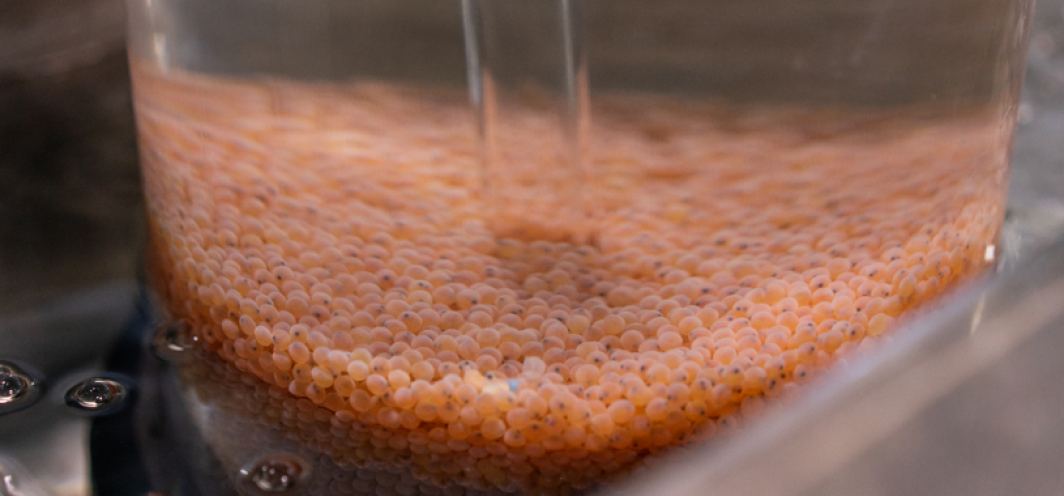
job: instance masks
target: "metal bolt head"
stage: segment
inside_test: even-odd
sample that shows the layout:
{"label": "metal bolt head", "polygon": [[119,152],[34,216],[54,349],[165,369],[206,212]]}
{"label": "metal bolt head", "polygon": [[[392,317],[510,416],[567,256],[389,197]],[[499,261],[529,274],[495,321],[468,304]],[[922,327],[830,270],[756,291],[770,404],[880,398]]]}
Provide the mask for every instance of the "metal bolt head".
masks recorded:
{"label": "metal bolt head", "polygon": [[197,343],[199,339],[193,331],[190,323],[184,319],[162,324],[158,327],[152,340],[151,347],[155,354],[160,358],[168,360],[178,359]]}
{"label": "metal bolt head", "polygon": [[29,382],[23,377],[18,375],[5,372],[0,372],[0,404],[7,404],[17,401],[25,396],[29,388]]}
{"label": "metal bolt head", "polygon": [[12,362],[0,361],[0,414],[10,413],[28,406],[35,402],[40,396],[41,385],[28,373]]}
{"label": "metal bolt head", "polygon": [[121,383],[112,379],[101,377],[94,377],[80,382],[69,389],[66,394],[65,399],[67,405],[79,411],[87,413],[103,413],[112,411],[121,406],[127,395],[127,388]]}
{"label": "metal bolt head", "polygon": [[294,490],[299,481],[304,477],[306,471],[302,462],[295,458],[282,455],[276,455],[263,458],[241,470],[241,475],[255,488],[262,492],[269,493],[286,493]]}

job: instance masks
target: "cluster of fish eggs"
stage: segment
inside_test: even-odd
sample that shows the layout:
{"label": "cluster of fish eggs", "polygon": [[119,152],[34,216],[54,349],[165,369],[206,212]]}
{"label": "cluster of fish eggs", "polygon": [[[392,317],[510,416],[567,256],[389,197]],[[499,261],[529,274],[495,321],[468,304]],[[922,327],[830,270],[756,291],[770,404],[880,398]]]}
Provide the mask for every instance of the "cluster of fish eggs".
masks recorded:
{"label": "cluster of fish eggs", "polygon": [[[915,160],[859,168],[840,161],[866,144],[839,142],[839,160],[800,165],[803,176],[825,178],[838,169],[863,177],[863,182],[841,182],[782,208],[801,225],[767,219],[756,237],[742,229],[751,209],[767,201],[764,192],[787,186],[770,175],[751,177],[748,161],[722,160],[734,168],[688,206],[718,193],[733,206],[692,228],[690,211],[604,217],[599,247],[543,240],[498,239],[480,201],[466,186],[476,170],[465,135],[448,136],[437,123],[458,120],[447,107],[401,104],[401,94],[365,89],[386,114],[374,114],[373,129],[349,128],[349,140],[317,138],[318,129],[295,114],[262,130],[257,123],[280,119],[268,113],[254,119],[257,106],[193,91],[171,81],[141,82],[138,106],[157,285],[175,318],[187,319],[209,348],[225,361],[343,419],[412,440],[425,438],[464,453],[518,453],[530,460],[548,460],[556,453],[626,453],[608,464],[622,466],[641,454],[685,442],[701,429],[735,424],[738,415],[757,415],[766,400],[787,392],[819,370],[875,342],[905,311],[919,306],[984,266],[1000,220],[1000,194],[986,173],[969,182],[919,184],[921,179],[950,177],[959,170],[998,166],[978,152],[965,159]],[[647,178],[647,188],[617,189],[603,200],[652,205],[692,196],[690,184]],[[152,83],[192,99],[212,99],[243,120],[188,119],[163,98],[151,98]],[[372,156],[392,156],[392,168],[353,159],[329,144],[364,143]],[[941,139],[898,149],[899,154],[936,157]],[[867,209],[841,215],[834,200],[860,196]],[[743,137],[727,133],[708,140],[724,148]],[[501,485],[505,473],[474,463]],[[638,148],[638,135],[609,137]],[[262,141],[286,143],[280,157]],[[657,143],[627,153],[653,155]],[[260,90],[241,82],[243,99]],[[313,98],[312,92],[291,91],[288,98]],[[862,189],[879,179],[882,189]],[[971,132],[964,126],[945,134]]]}
{"label": "cluster of fish eggs", "polygon": [[251,461],[261,458],[264,453],[289,453],[303,462],[309,477],[297,482],[300,490],[310,494],[423,494],[470,495],[531,494],[586,494],[636,463],[639,455],[632,449],[595,452],[577,448],[535,455],[497,443],[476,446],[450,437],[444,427],[412,431],[363,424],[345,411],[338,414],[305,398],[298,399],[276,386],[268,384],[213,356],[197,356],[198,360],[180,362],[181,379],[196,392],[195,401],[204,406],[208,416],[200,419],[204,435],[211,439],[211,451],[224,470],[220,473],[230,479]]}

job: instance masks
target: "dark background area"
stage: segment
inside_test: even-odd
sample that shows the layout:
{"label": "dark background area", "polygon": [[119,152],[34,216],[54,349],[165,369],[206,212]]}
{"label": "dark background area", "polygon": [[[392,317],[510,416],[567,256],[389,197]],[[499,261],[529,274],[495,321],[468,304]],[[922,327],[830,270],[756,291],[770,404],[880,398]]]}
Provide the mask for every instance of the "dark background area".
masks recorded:
{"label": "dark background area", "polygon": [[124,41],[124,9],[120,0],[19,0],[0,2],[0,316],[44,300],[60,292],[113,279],[129,280],[135,277],[143,223],[134,125]]}

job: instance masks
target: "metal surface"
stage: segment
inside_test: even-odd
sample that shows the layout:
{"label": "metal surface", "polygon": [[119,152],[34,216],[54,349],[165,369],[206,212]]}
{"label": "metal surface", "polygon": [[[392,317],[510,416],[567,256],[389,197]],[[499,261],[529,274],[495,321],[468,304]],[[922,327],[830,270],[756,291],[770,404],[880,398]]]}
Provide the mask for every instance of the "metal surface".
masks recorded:
{"label": "metal surface", "polygon": [[[36,368],[54,384],[71,374],[99,370],[134,305],[142,217],[133,119],[124,47],[124,18],[121,0],[38,0],[0,3],[0,282],[0,354]],[[88,444],[91,421],[70,412],[62,400],[63,390],[52,389],[30,408],[0,417],[0,474],[11,476],[10,487],[0,484],[0,494],[77,496],[90,493]]]}

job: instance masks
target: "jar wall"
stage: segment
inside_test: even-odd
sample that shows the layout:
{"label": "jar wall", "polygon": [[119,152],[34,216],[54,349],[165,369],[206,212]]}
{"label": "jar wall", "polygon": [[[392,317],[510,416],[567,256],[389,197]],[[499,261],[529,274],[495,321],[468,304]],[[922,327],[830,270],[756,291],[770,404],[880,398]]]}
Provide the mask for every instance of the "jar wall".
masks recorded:
{"label": "jar wall", "polygon": [[132,70],[150,231],[153,284],[172,318],[186,321],[215,360],[252,377],[292,415],[301,410],[359,432],[359,444],[335,455],[357,465],[403,461],[417,480],[475,490],[583,488],[664,448],[733,428],[833,364],[872,352],[895,328],[993,264],[1004,209],[1007,171],[1029,3],[845,3],[812,10],[786,2],[760,2],[755,8],[676,1],[652,6],[636,2],[514,4],[404,1],[400,2],[156,2],[131,6]]}

